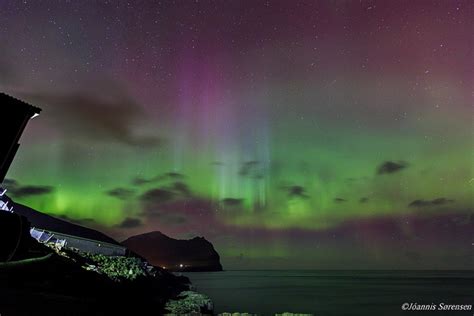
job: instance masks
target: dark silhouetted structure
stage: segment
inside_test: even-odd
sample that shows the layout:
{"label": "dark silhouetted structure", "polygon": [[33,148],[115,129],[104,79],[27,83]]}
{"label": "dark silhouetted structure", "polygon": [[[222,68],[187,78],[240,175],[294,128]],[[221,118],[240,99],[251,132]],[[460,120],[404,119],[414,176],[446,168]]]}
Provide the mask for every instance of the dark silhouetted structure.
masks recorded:
{"label": "dark silhouetted structure", "polygon": [[0,116],[1,120],[0,139],[0,183],[3,181],[10,166],[19,147],[19,140],[29,120],[40,113],[41,109],[33,106],[3,93],[0,93]]}

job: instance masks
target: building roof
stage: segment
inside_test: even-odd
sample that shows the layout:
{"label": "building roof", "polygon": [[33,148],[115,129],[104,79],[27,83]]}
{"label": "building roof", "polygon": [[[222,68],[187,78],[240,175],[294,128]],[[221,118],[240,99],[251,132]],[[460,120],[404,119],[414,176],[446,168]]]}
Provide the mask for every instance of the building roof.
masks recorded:
{"label": "building roof", "polygon": [[32,116],[35,114],[39,114],[41,111],[41,109],[16,98],[7,94],[0,92],[0,104],[8,104],[13,106],[14,105],[16,109],[21,108],[25,110],[30,111]]}

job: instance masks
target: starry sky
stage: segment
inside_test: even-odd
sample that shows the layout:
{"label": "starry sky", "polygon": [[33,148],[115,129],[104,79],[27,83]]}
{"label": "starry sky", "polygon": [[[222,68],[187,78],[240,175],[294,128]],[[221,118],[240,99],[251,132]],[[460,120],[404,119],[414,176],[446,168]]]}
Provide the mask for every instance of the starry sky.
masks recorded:
{"label": "starry sky", "polygon": [[14,199],[49,214],[100,230],[119,240],[156,229],[176,238],[203,236],[214,243],[226,269],[386,269],[468,269],[474,264],[473,34],[474,8],[472,1],[274,1],[246,0],[224,1],[8,1],[0,1],[0,89],[44,109],[41,115],[30,123],[22,139],[22,145],[4,184]]}

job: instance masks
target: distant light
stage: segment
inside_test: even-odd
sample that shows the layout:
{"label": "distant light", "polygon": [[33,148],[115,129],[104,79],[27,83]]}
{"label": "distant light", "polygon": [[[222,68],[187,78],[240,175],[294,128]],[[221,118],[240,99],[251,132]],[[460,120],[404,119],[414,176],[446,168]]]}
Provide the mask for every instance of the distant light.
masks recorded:
{"label": "distant light", "polygon": [[39,116],[39,113],[35,113],[31,118],[32,119],[37,118],[35,117]]}
{"label": "distant light", "polygon": [[164,267],[163,265],[162,269],[166,269],[165,265]]}
{"label": "distant light", "polygon": [[179,266],[180,268],[184,268],[182,267],[185,265],[181,264]]}

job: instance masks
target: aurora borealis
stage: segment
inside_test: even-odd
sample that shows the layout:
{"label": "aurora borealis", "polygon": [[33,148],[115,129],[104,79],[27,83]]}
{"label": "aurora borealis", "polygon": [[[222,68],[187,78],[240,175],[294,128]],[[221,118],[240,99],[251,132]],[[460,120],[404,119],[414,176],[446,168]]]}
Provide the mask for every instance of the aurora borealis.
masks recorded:
{"label": "aurora borealis", "polygon": [[44,112],[29,124],[6,184],[15,200],[52,215],[62,217],[105,232],[120,240],[138,233],[159,230],[174,237],[206,236],[222,255],[224,268],[472,268],[474,260],[473,78],[473,3],[466,1],[193,1],[88,2],[1,1],[0,6],[0,89],[42,108]]}

